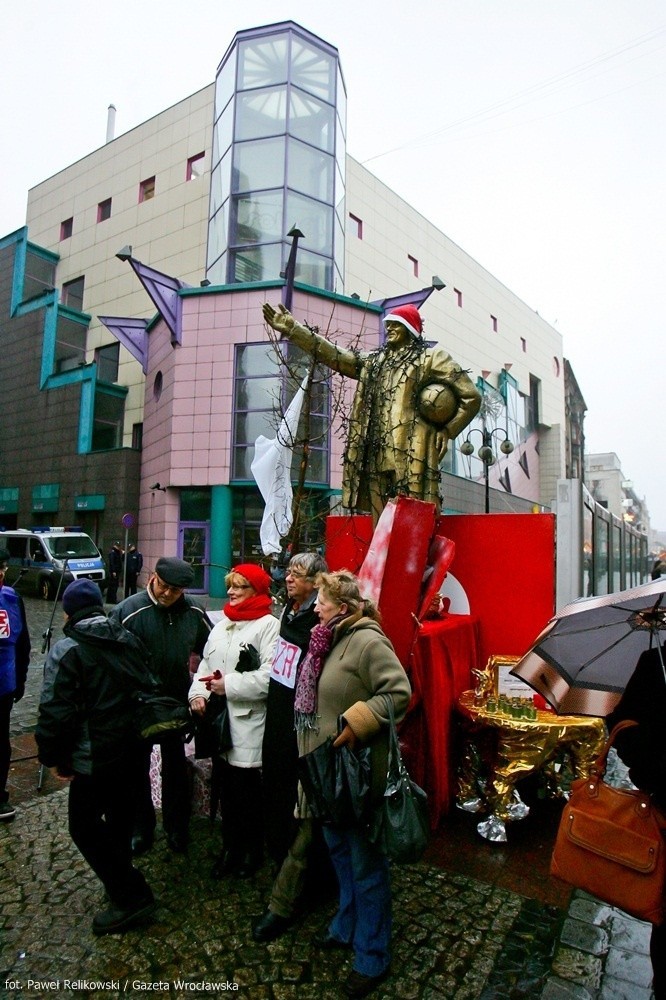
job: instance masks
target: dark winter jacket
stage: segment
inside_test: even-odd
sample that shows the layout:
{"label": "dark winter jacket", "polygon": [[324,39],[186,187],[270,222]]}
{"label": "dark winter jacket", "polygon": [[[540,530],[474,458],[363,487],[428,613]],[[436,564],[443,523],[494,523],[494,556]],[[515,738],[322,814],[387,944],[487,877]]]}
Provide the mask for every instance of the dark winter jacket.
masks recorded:
{"label": "dark winter jacket", "polygon": [[[618,734],[615,743],[619,756],[629,768],[630,778],[637,787],[654,795],[655,801],[662,809],[666,808],[666,682],[658,650],[654,648],[642,654],[617,707],[608,718],[609,731],[618,721],[631,718],[640,724],[636,727],[627,728]],[[662,647],[663,658],[666,663],[666,643]]]}
{"label": "dark winter jacket", "polygon": [[137,549],[128,551],[126,559],[126,567],[127,577],[136,578],[142,569],[143,563],[143,556]]}
{"label": "dark winter jacket", "polygon": [[121,550],[115,547],[110,550],[108,560],[108,566],[110,574],[117,577],[122,573],[123,567],[123,554]]}
{"label": "dark winter jacket", "polygon": [[212,626],[204,610],[188,595],[184,595],[169,607],[163,607],[156,602],[149,588],[125,599],[111,611],[110,617],[140,638],[151,654],[153,669],[159,683],[161,693],[175,697],[187,706],[190,683],[189,658],[192,651],[201,656]]}
{"label": "dark winter jacket", "polygon": [[120,761],[135,749],[137,745],[135,696],[138,692],[156,690],[150,670],[150,655],[139,639],[105,616],[101,609],[85,609],[68,620],[64,627],[65,637],[54,645],[47,657],[36,732],[39,759],[44,765],[57,767],[62,774],[88,774]]}

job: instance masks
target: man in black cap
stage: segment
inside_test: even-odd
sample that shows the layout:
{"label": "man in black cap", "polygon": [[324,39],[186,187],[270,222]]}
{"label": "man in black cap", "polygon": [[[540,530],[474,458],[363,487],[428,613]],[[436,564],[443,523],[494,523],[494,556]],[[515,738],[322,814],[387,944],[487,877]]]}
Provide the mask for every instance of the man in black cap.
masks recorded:
{"label": "man in black cap", "polygon": [[[194,582],[194,573],[190,564],[177,557],[163,557],[158,560],[145,590],[126,598],[112,610],[111,617],[140,638],[152,655],[153,668],[157,677],[161,694],[175,697],[187,708],[190,683],[189,659],[192,652],[201,656],[212,625],[203,608],[183,592]],[[168,845],[173,851],[183,852],[187,849],[191,799],[183,741],[180,735],[172,734],[161,738],[162,774],[162,805],[163,823]],[[156,822],[150,787],[150,744],[142,750],[142,784],[131,847],[136,856],[152,847]]]}
{"label": "man in black cap", "polygon": [[133,867],[131,848],[133,801],[139,782],[140,753],[135,720],[135,694],[153,689],[149,666],[149,654],[139,639],[105,616],[101,590],[89,579],[74,580],[64,591],[62,603],[66,618],[65,637],[54,644],[47,657],[35,736],[42,765],[55,768],[59,776],[69,780],[69,833],[80,852],[103,883],[111,905],[94,917],[92,929],[96,935],[122,932],[149,917],[155,906],[153,894],[141,872]]}

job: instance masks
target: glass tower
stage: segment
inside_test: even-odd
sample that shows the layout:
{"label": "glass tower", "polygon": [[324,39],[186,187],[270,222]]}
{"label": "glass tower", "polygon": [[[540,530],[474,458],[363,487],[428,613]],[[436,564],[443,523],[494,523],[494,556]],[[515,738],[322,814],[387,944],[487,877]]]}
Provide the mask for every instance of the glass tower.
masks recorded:
{"label": "glass tower", "polygon": [[337,293],[344,290],[344,229],[346,94],[336,49],[291,21],[239,32],[221,62],[216,77],[213,148],[207,255],[207,277],[214,285],[275,279],[284,271],[290,247],[289,231],[296,226],[301,232],[296,267],[296,280]]}

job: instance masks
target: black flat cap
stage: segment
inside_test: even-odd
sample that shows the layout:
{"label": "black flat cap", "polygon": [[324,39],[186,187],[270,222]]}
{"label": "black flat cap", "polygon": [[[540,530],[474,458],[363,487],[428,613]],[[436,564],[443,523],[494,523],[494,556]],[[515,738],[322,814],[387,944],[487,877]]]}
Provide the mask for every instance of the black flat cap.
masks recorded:
{"label": "black flat cap", "polygon": [[194,572],[191,565],[187,562],[177,557],[162,557],[156,562],[155,571],[160,578],[168,585],[181,588],[186,588],[191,586],[194,581]]}

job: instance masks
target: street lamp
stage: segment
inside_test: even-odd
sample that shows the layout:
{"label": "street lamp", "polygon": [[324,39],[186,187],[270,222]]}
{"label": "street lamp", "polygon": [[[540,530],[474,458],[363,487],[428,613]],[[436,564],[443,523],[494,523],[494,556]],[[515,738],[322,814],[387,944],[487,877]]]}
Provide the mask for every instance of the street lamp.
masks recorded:
{"label": "street lamp", "polygon": [[460,446],[460,452],[467,457],[474,455],[475,446],[471,439],[475,433],[481,435],[481,443],[476,454],[483,464],[484,470],[485,498],[485,513],[490,513],[489,470],[496,460],[495,450],[499,445],[499,451],[507,456],[513,452],[514,444],[509,440],[508,430],[500,427],[489,428],[487,419],[491,416],[496,416],[504,403],[498,393],[494,390],[482,387],[482,403],[479,413],[481,420],[481,427],[474,427],[466,434],[465,439]]}

